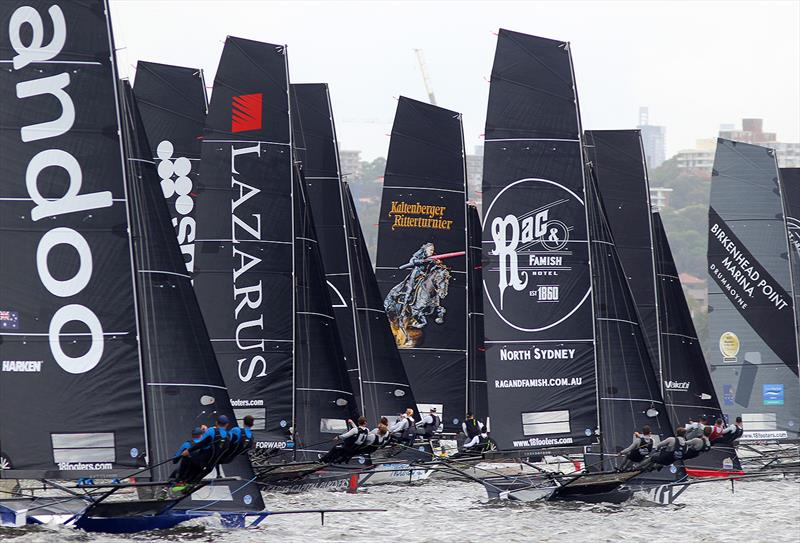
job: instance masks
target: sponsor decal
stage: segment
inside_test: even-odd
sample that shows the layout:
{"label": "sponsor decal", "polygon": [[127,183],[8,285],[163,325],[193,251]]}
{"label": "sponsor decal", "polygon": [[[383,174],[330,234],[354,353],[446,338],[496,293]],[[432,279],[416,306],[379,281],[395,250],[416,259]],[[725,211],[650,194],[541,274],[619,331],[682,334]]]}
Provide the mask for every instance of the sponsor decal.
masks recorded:
{"label": "sponsor decal", "polygon": [[513,447],[550,446],[569,445],[573,443],[573,437],[551,438],[532,437],[526,440],[513,441]]}
{"label": "sponsor decal", "polygon": [[232,97],[232,105],[231,132],[235,133],[262,129],[263,93],[250,94],[235,96]]}
{"label": "sponsor decal", "polygon": [[[484,287],[493,310],[506,324],[520,331],[535,332],[546,330],[564,321],[577,311],[589,298],[591,286],[587,273],[588,245],[585,240],[575,239],[576,225],[582,233],[585,229],[585,215],[584,202],[576,193],[559,183],[547,179],[525,178],[510,184],[497,194],[487,208],[484,238],[490,245],[490,264],[484,268]],[[543,194],[541,204],[532,209],[529,203],[531,194]],[[533,309],[538,304],[547,304],[547,309]],[[565,285],[569,285],[569,289],[560,289]]]}
{"label": "sponsor decal", "polygon": [[674,391],[688,391],[690,386],[690,382],[681,382],[669,380],[670,381],[664,381],[664,386],[665,390]]}
{"label": "sponsor decal", "polygon": [[[33,206],[28,217],[34,222],[45,220],[50,227],[37,242],[36,265],[41,286],[54,298],[37,297],[44,305],[58,305],[65,299],[82,293],[92,280],[93,260],[92,247],[84,234],[73,228],[58,225],[57,218],[74,213],[84,213],[113,206],[112,192],[81,193],[84,173],[83,166],[73,154],[59,147],[66,141],[63,136],[69,133],[83,111],[77,111],[70,93],[74,87],[70,87],[75,80],[86,80],[81,71],[65,68],[59,72],[58,64],[45,78],[36,64],[59,57],[67,40],[68,24],[64,12],[58,5],[51,5],[45,14],[30,6],[22,5],[13,12],[7,25],[9,41],[15,52],[9,69],[27,74],[29,80],[16,83],[15,94],[19,102],[6,101],[6,107],[14,108],[31,118],[19,118],[19,137],[22,143],[33,145],[18,148],[28,153],[35,152],[28,161],[24,182]],[[66,372],[76,374],[88,372],[100,362],[104,349],[103,327],[93,309],[77,303],[68,303],[58,308],[50,318],[48,343],[55,361]],[[75,321],[88,329],[89,347],[77,357],[64,351],[61,344],[61,330]],[[53,249],[60,246],[68,247],[78,258],[78,263],[70,277],[51,272],[49,255]],[[39,179],[45,170],[63,180],[62,195],[54,197],[49,189],[42,195]],[[45,96],[56,105],[55,115],[42,116],[47,111],[29,104],[28,99]]]}
{"label": "sponsor decal", "polygon": [[232,407],[260,407],[264,405],[264,400],[262,399],[251,400],[237,399],[231,399],[230,402]]}
{"label": "sponsor decal", "polygon": [[727,384],[723,384],[723,404],[726,406],[734,406],[735,390],[733,385]]}
{"label": "sponsor decal", "polygon": [[[708,254],[708,272],[727,299],[757,334],[793,372],[797,373],[796,350],[793,311],[793,305],[791,297],[762,264],[750,252],[714,209],[709,208]],[[737,350],[731,346],[731,351]]]}
{"label": "sponsor decal", "polygon": [[747,431],[743,432],[741,439],[745,441],[750,440],[755,441],[762,440],[783,439],[787,439],[788,435],[786,431],[776,431]]}
{"label": "sponsor decal", "polygon": [[61,471],[90,471],[109,470],[113,469],[112,463],[81,463],[59,462],[57,467]]}
{"label": "sponsor decal", "polygon": [[496,388],[539,388],[578,386],[582,385],[582,377],[560,377],[558,378],[524,379],[499,379],[494,381]]}
{"label": "sponsor decal", "polygon": [[[260,180],[243,179],[236,166],[247,158],[261,157],[261,144],[257,143],[244,146],[232,145],[230,162],[231,182],[233,193],[231,200],[231,220],[233,269],[232,270],[233,296],[235,304],[233,317],[236,324],[235,339],[236,346],[242,355],[248,354],[237,359],[238,364],[237,375],[242,382],[250,382],[254,377],[261,378],[267,375],[267,365],[265,355],[265,341],[262,337],[264,326],[262,283],[250,272],[260,264],[261,260],[254,250],[247,248],[253,244],[239,245],[240,241],[258,241],[262,239],[261,224],[261,213],[252,213],[248,211],[259,210],[253,203],[243,205],[262,191],[249,183],[256,183]],[[248,351],[255,351],[251,356]]]}
{"label": "sponsor decal", "polygon": [[719,349],[723,356],[723,360],[726,362],[736,362],[740,347],[740,342],[738,336],[734,333],[730,331],[722,333],[719,340]]}
{"label": "sponsor decal", "polygon": [[512,361],[537,360],[570,360],[574,359],[576,349],[572,348],[544,348],[535,347],[528,349],[517,350],[507,349],[500,349],[500,360],[504,361],[508,360]]}
{"label": "sponsor decal", "polygon": [[171,213],[173,226],[176,230],[178,241],[188,272],[193,274],[194,268],[196,225],[195,219],[190,215],[194,208],[194,201],[192,197],[193,184],[190,175],[193,163],[186,157],[173,157],[174,151],[174,146],[172,142],[166,140],[159,143],[157,147],[157,171],[161,181],[161,186],[165,199],[174,207],[175,213]]}
{"label": "sponsor decal", "polygon": [[454,221],[449,219],[445,218],[446,206],[428,205],[422,204],[418,202],[414,203],[410,203],[403,201],[392,201],[389,213],[389,218],[392,219],[392,231],[398,228],[423,228],[439,230],[451,230]]}
{"label": "sponsor decal", "polygon": [[0,330],[9,329],[19,329],[19,316],[18,312],[14,311],[0,311]]}
{"label": "sponsor decal", "polygon": [[763,405],[784,405],[784,384],[764,384],[762,390],[762,399]]}
{"label": "sponsor decal", "polygon": [[43,361],[40,360],[36,361],[20,361],[2,360],[2,372],[34,373],[40,373],[41,371]]}
{"label": "sponsor decal", "polygon": [[256,441],[256,449],[281,449],[292,448],[287,441]]}

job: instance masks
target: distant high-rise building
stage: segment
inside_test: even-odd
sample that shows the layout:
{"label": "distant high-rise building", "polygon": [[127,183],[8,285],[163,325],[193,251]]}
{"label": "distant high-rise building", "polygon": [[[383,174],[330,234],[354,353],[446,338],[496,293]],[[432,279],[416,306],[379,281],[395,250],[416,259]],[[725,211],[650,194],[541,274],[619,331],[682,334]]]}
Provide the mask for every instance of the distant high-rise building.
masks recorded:
{"label": "distant high-rise building", "polygon": [[361,160],[360,155],[361,151],[353,150],[340,150],[339,152],[340,166],[341,174],[352,179],[360,173],[361,168],[360,164]]}
{"label": "distant high-rise building", "polygon": [[666,160],[666,148],[665,141],[666,127],[662,126],[649,125],[649,112],[648,107],[639,107],[639,124],[637,128],[641,131],[642,142],[647,162],[648,168],[653,169],[658,167]]}
{"label": "distant high-rise building", "polygon": [[475,202],[480,210],[482,202],[482,195],[481,191],[482,181],[483,157],[483,146],[478,144],[475,148],[475,154],[466,154],[466,167],[468,190],[468,196],[470,200]]}
{"label": "distant high-rise building", "polygon": [[[732,123],[720,124],[719,137],[726,139],[768,147],[776,150],[779,167],[800,167],[800,143],[786,143],[777,141],[777,133],[763,132],[763,120],[755,118],[742,119],[742,129],[738,131]],[[716,140],[698,140],[695,148],[682,150],[676,155],[678,168],[689,169],[710,172],[713,166],[716,144]]]}

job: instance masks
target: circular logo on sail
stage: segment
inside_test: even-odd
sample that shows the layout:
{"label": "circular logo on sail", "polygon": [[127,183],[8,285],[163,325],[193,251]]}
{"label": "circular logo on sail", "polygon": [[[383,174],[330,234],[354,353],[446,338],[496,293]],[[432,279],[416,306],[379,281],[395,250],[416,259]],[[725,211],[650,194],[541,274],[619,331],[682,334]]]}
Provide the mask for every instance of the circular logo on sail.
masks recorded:
{"label": "circular logo on sail", "polygon": [[719,348],[725,361],[735,361],[740,348],[740,342],[738,337],[734,332],[727,331],[720,335],[719,344]]}
{"label": "circular logo on sail", "polygon": [[591,290],[588,263],[585,208],[582,198],[572,190],[555,181],[538,178],[525,178],[511,183],[497,194],[486,210],[482,243],[488,244],[489,265],[484,267],[484,286],[493,310],[506,324],[520,331],[533,332],[545,330],[563,322],[575,313],[588,300]]}

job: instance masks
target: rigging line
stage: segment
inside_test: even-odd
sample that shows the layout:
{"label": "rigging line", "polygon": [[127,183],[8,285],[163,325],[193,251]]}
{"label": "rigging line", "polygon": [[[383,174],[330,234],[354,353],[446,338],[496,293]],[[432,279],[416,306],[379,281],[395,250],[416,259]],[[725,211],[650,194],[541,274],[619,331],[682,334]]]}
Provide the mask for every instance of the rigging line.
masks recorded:
{"label": "rigging line", "polygon": [[602,317],[597,317],[597,320],[606,321],[622,322],[637,326],[639,326],[639,323],[633,321],[622,319],[607,317],[606,318]]}
{"label": "rigging line", "polygon": [[304,311],[297,311],[296,314],[310,315],[322,317],[329,319],[334,320],[334,317],[332,316],[321,313]]}
{"label": "rigging line", "polygon": [[676,333],[663,332],[660,334],[664,335],[682,337],[693,340],[698,341],[699,341],[697,337]]}
{"label": "rigging line", "polygon": [[438,188],[434,187],[415,187],[401,186],[389,185],[385,188],[395,189],[412,190],[426,190],[435,191],[448,192],[461,194],[464,192],[460,190]]}

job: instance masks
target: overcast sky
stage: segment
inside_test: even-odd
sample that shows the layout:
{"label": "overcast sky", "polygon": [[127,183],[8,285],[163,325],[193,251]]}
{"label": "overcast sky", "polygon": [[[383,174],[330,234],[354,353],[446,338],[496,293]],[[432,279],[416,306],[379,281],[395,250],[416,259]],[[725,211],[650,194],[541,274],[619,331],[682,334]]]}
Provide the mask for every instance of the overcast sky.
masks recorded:
{"label": "overcast sky", "polygon": [[226,35],[288,45],[291,82],[329,82],[341,148],[362,150],[366,160],[385,155],[398,95],[426,100],[423,81],[413,49],[422,48],[438,104],[463,113],[468,152],[481,141],[497,28],[504,28],[571,42],[584,129],[635,128],[639,106],[649,106],[651,123],[667,126],[667,156],[693,145],[697,138],[715,137],[720,123],[740,123],[741,117],[763,117],[766,131],[777,132],[781,141],[800,142],[800,1],[622,1],[614,2],[592,1],[352,1],[110,0],[122,74],[133,78],[138,59],[203,68],[210,87]]}

